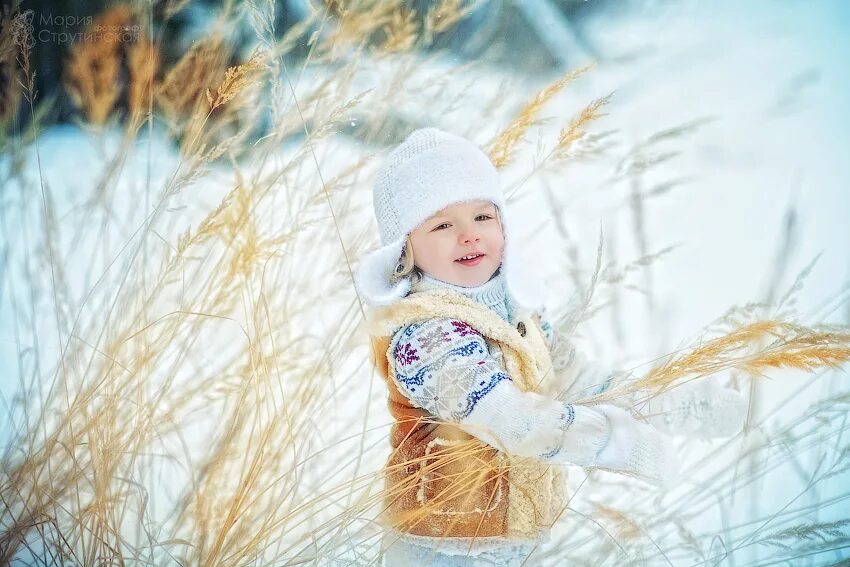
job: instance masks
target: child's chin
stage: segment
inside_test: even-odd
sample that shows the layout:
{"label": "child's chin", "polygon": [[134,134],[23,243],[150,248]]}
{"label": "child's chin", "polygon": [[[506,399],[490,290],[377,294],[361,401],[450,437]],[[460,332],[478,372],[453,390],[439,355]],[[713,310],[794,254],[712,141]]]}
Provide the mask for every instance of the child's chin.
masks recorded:
{"label": "child's chin", "polygon": [[476,266],[475,269],[463,268],[466,271],[458,274],[456,279],[461,283],[455,284],[467,287],[476,287],[484,284],[490,279],[495,271],[495,269],[489,269],[488,267]]}

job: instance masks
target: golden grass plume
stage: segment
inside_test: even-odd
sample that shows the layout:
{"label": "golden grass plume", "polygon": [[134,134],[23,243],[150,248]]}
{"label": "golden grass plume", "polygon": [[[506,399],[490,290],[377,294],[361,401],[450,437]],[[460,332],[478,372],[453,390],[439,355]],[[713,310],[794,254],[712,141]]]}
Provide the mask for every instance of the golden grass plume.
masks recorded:
{"label": "golden grass plume", "polygon": [[384,51],[391,52],[403,52],[408,51],[415,45],[418,35],[418,27],[415,10],[408,10],[399,9],[394,10],[388,23],[384,27],[385,39],[380,48]]}
{"label": "golden grass plume", "polygon": [[621,382],[593,399],[614,399],[639,391],[653,395],[664,391],[694,375],[697,379],[725,370],[738,370],[753,375],[759,375],[769,369],[792,368],[809,371],[821,368],[839,368],[850,360],[850,332],[846,327],[829,325],[805,326],[793,322],[774,319],[767,319],[745,324],[722,336],[701,342],[681,354],[675,355],[637,380]]}
{"label": "golden grass plume", "polygon": [[580,68],[569,72],[537,93],[530,101],[523,106],[513,121],[494,138],[488,145],[487,150],[488,156],[497,169],[503,168],[511,162],[518,143],[523,139],[530,128],[534,125],[539,123],[538,116],[547,102],[560,91],[592,67],[591,63]]}
{"label": "golden grass plume", "polygon": [[[120,42],[103,39],[101,35],[90,41],[77,42],[70,51],[64,70],[64,81],[66,89],[75,105],[82,110],[89,122],[96,125],[105,123],[119,99],[121,92],[120,72],[121,65]],[[117,25],[122,26],[131,21],[131,12],[127,7],[119,5],[113,7],[97,17],[85,31],[93,33],[96,27]]]}
{"label": "golden grass plume", "polygon": [[191,47],[165,75],[157,91],[157,102],[174,122],[183,122],[196,114],[203,103],[208,101],[206,95],[208,88],[217,88],[224,80],[227,74],[226,62],[228,54],[224,40],[219,36],[214,35],[197,41]]}
{"label": "golden grass plume", "polygon": [[208,87],[206,91],[206,98],[209,103],[211,112],[223,105],[231,101],[238,96],[251,84],[256,81],[256,76],[266,68],[265,62],[266,56],[263,52],[256,50],[245,63],[227,69],[223,80],[216,90],[214,97]]}
{"label": "golden grass plume", "polygon": [[426,34],[441,33],[447,31],[473,9],[474,10],[476,2],[462,9],[460,0],[441,0],[430,7],[427,13],[424,27]]}
{"label": "golden grass plume", "polygon": [[84,40],[74,44],[69,53],[63,75],[65,87],[75,105],[81,110],[88,121],[96,126],[104,124],[117,106],[126,96],[126,106],[132,121],[136,119],[149,108],[159,65],[159,51],[148,39],[135,9],[125,4],[115,4],[96,17],[83,34]]}

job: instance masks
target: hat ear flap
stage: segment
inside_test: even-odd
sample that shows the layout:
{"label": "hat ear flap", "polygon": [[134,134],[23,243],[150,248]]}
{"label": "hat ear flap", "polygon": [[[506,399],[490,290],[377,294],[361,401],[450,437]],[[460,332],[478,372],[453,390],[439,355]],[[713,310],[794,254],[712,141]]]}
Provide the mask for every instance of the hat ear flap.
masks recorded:
{"label": "hat ear flap", "polygon": [[411,285],[410,278],[406,277],[392,284],[391,279],[406,241],[406,236],[399,240],[377,249],[365,255],[355,273],[355,286],[358,293],[369,303],[375,305],[388,305],[405,296],[410,291]]}

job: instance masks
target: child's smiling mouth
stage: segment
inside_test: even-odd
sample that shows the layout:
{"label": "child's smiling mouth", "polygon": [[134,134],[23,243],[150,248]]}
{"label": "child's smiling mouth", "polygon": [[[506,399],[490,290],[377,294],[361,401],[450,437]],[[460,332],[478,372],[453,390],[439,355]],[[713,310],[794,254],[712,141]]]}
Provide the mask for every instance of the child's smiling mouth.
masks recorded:
{"label": "child's smiling mouth", "polygon": [[455,260],[457,262],[465,266],[473,266],[479,264],[482,260],[485,255],[482,253],[472,253]]}

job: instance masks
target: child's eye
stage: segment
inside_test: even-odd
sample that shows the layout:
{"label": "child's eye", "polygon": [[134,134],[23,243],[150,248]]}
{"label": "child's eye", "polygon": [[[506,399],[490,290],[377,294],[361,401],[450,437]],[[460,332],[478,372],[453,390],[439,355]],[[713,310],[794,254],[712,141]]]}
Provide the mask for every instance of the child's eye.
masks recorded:
{"label": "child's eye", "polygon": [[[476,215],[476,220],[489,220],[493,218],[492,216],[485,214],[481,214],[477,216]],[[433,228],[432,231],[441,230],[442,230],[442,227],[447,227],[451,225],[448,223],[443,223]]]}

